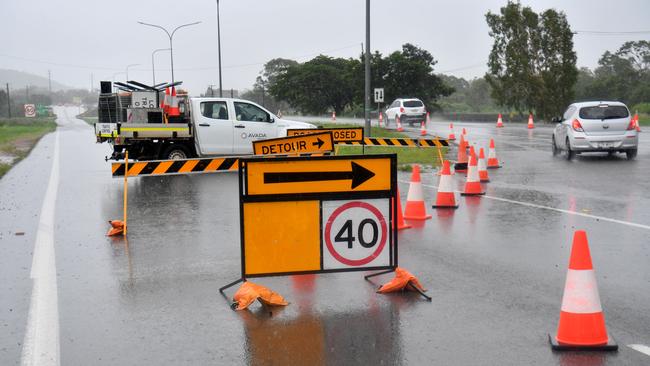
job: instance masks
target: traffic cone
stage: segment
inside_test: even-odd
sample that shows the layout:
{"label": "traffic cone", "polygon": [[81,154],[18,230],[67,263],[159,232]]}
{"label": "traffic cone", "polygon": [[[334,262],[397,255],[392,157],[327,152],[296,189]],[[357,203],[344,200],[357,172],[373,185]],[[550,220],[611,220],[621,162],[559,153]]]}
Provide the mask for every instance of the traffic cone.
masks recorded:
{"label": "traffic cone", "polygon": [[168,114],[171,117],[181,116],[180,115],[178,100],[175,87],[172,87],[171,94],[171,102],[169,107]]}
{"label": "traffic cone", "polygon": [[465,128],[462,128],[462,135],[466,135],[466,133],[467,133]]}
{"label": "traffic cone", "polygon": [[456,138],[454,132],[453,123],[450,123],[449,128],[450,128],[450,132],[448,138],[448,140],[455,140]]}
{"label": "traffic cone", "polygon": [[639,119],[638,112],[635,112],[634,118],[636,131],[639,132],[641,132],[639,121]]}
{"label": "traffic cone", "polygon": [[399,188],[397,188],[397,220],[396,220],[394,225],[396,225],[397,229],[397,230],[408,229],[406,228],[411,228],[411,225],[406,224],[404,220],[402,211],[400,194],[399,192]]}
{"label": "traffic cone", "polygon": [[401,124],[399,116],[397,116],[395,117],[396,121],[397,131],[400,132],[404,131],[404,130]]}
{"label": "traffic cone", "polygon": [[169,107],[171,103],[171,100],[170,89],[168,86],[165,90],[165,94],[163,100],[161,108],[162,108],[164,113],[168,113]]}
{"label": "traffic cone", "polygon": [[466,148],[466,144],[461,134],[461,140],[459,146],[458,145],[457,161],[454,165],[454,168],[455,172],[467,172],[468,160]]}
{"label": "traffic cone", "polygon": [[467,196],[481,195],[485,194],[480,183],[477,166],[477,161],[475,153],[471,153],[469,159],[467,179],[465,186],[464,192],[460,195]]}
{"label": "traffic cone", "polygon": [[490,141],[488,153],[487,168],[489,169],[493,169],[500,168],[501,166],[496,156],[495,148],[495,144],[493,139],[490,139]]}
{"label": "traffic cone", "polygon": [[618,346],[607,332],[604,316],[599,296],[594,269],[592,263],[586,233],[582,230],[577,230],[574,235],[562,302],[557,333],[555,337],[549,336],[549,340],[553,349],[558,350],[617,350]]}
{"label": "traffic cone", "polygon": [[457,208],[460,206],[456,203],[455,196],[453,190],[452,181],[450,169],[450,163],[446,159],[443,163],[442,171],[441,171],[436,200],[436,203],[431,207],[436,208]]}
{"label": "traffic cone", "polygon": [[481,147],[479,151],[478,169],[479,179],[481,183],[486,183],[490,181],[487,169],[486,161],[484,153],[484,149]]}
{"label": "traffic cone", "polygon": [[336,121],[336,114],[334,110],[332,113],[331,119],[332,121]]}
{"label": "traffic cone", "polygon": [[426,118],[425,123],[428,125],[430,121],[430,114],[428,111],[426,114]]}
{"label": "traffic cone", "polygon": [[407,199],[406,207],[404,215],[404,219],[411,220],[423,220],[430,219],[431,215],[426,214],[425,204],[423,195],[423,191],[420,174],[420,166],[416,164],[413,167],[413,171],[409,188]]}
{"label": "traffic cone", "polygon": [[379,128],[380,127],[382,127],[383,121],[383,116],[381,112],[379,112],[378,121]]}
{"label": "traffic cone", "polygon": [[502,116],[500,112],[498,115],[498,117],[496,127],[501,128],[499,127],[504,127],[502,119]]}
{"label": "traffic cone", "polygon": [[422,136],[426,136],[427,134],[426,128],[425,126],[425,122],[423,121],[421,122],[420,135]]}
{"label": "traffic cone", "polygon": [[533,117],[532,113],[530,114],[529,115],[527,128],[530,129],[534,129],[534,126]]}

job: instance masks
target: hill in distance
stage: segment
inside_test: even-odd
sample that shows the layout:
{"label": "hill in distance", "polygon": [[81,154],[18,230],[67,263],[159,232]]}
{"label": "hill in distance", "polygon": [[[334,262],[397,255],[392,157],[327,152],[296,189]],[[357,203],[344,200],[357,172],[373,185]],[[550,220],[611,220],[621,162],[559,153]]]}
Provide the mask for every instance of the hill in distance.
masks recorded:
{"label": "hill in distance", "polygon": [[[12,89],[23,89],[27,84],[31,88],[48,89],[48,78],[24,72],[6,69],[0,69],[0,86],[4,88],[5,83],[9,83]],[[64,90],[68,90],[73,88],[52,80],[52,91]]]}

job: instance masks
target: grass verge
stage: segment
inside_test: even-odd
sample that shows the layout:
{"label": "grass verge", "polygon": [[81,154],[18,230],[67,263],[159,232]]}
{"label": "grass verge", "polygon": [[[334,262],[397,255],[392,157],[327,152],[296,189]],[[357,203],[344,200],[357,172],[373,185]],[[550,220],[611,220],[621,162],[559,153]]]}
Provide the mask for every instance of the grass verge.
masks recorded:
{"label": "grass verge", "polygon": [[[387,146],[365,146],[367,147],[358,146],[338,145],[336,148],[336,155],[373,154],[397,153],[398,170],[405,171],[410,171],[413,164],[419,164],[423,167],[429,167],[434,168],[441,165],[438,152],[436,148],[391,147]],[[409,138],[407,134],[379,127],[372,127],[371,132],[371,137],[402,138]],[[359,125],[335,124],[326,123],[317,125],[324,128],[351,127],[359,127]],[[444,158],[447,153],[447,147],[442,147],[440,152]]]}
{"label": "grass verge", "polygon": [[41,117],[37,118],[22,118],[0,119],[0,156],[4,157],[12,163],[0,162],[0,177],[10,170],[12,166],[27,156],[33,147],[42,136],[56,129],[55,117]]}
{"label": "grass verge", "polygon": [[639,114],[639,125],[644,126],[650,126],[650,115],[644,114]]}

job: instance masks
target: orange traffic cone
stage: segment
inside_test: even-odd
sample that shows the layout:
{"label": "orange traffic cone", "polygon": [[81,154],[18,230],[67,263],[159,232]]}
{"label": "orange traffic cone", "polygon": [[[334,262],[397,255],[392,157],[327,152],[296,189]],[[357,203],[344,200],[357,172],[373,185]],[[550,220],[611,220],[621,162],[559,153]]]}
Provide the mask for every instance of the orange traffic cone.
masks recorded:
{"label": "orange traffic cone", "polygon": [[165,94],[162,103],[161,108],[162,108],[164,113],[167,113],[171,102],[170,88],[168,86],[165,90]]}
{"label": "orange traffic cone", "polygon": [[379,128],[380,127],[382,127],[383,121],[383,116],[381,112],[379,112],[378,121]]}
{"label": "orange traffic cone", "polygon": [[636,131],[639,132],[641,132],[639,121],[639,119],[638,112],[635,112],[634,118]]}
{"label": "orange traffic cone", "polygon": [[534,126],[533,117],[532,113],[530,114],[529,115],[527,128],[530,129],[534,129]]}
{"label": "orange traffic cone", "polygon": [[430,121],[430,114],[428,111],[426,114],[426,118],[425,123],[428,125]]}
{"label": "orange traffic cone", "polygon": [[399,116],[396,116],[395,118],[396,122],[397,130],[399,132],[405,131],[404,130],[401,124]]}
{"label": "orange traffic cone", "polygon": [[486,183],[490,181],[487,169],[486,161],[484,153],[484,149],[481,147],[479,151],[478,169],[479,179],[481,183]]}
{"label": "orange traffic cone", "polygon": [[108,221],[111,225],[111,228],[107,234],[107,236],[112,236],[119,235],[123,234],[125,226],[123,221],[119,220],[110,220]]}
{"label": "orange traffic cone", "polygon": [[454,165],[454,168],[455,172],[466,172],[467,170],[468,158],[467,156],[466,145],[467,144],[464,140],[462,133],[461,135],[461,140],[459,146],[458,145],[457,161]]}
{"label": "orange traffic cone", "polygon": [[336,114],[334,110],[332,113],[331,119],[332,121],[336,121]]}
{"label": "orange traffic cone", "polygon": [[475,153],[472,151],[470,154],[468,169],[467,180],[465,186],[464,192],[461,193],[461,195],[466,196],[481,195],[485,194],[480,183],[477,166],[477,161]]}
{"label": "orange traffic cone", "polygon": [[450,169],[450,163],[446,159],[443,163],[443,167],[441,172],[436,200],[436,203],[431,207],[436,208],[457,208],[460,206],[456,203],[455,196],[453,190],[451,174]]}
{"label": "orange traffic cone", "polygon": [[502,116],[500,112],[498,115],[498,117],[496,127],[501,128],[499,127],[504,127],[502,119]]}
{"label": "orange traffic cone", "polygon": [[425,204],[423,195],[423,191],[420,174],[420,166],[416,164],[413,167],[413,171],[409,188],[404,218],[410,220],[423,220],[430,219],[431,215],[426,214]]}
{"label": "orange traffic cone", "polygon": [[450,128],[450,132],[448,136],[448,140],[455,140],[456,138],[454,132],[453,123],[450,123],[449,128]]}
{"label": "orange traffic cone", "polygon": [[586,233],[579,229],[574,235],[562,302],[557,334],[554,338],[549,333],[549,339],[553,349],[560,350],[616,350],[618,347],[614,340],[607,333],[604,316],[599,296],[594,269],[592,263]]}
{"label": "orange traffic cone", "polygon": [[423,122],[425,121],[421,122],[420,135],[422,136],[426,136],[427,134],[426,128],[425,126],[425,122]]}
{"label": "orange traffic cone", "polygon": [[501,166],[496,156],[495,148],[495,144],[493,139],[490,139],[490,141],[488,153],[487,168],[489,169],[493,169],[500,168]]}
{"label": "orange traffic cone", "polygon": [[396,224],[397,230],[408,229],[406,228],[411,228],[411,225],[406,224],[404,220],[403,215],[399,190],[399,188],[397,188],[397,219],[394,224],[394,228]]}
{"label": "orange traffic cone", "polygon": [[180,116],[179,105],[175,87],[172,87],[171,96],[171,100],[168,112],[168,116],[173,117]]}

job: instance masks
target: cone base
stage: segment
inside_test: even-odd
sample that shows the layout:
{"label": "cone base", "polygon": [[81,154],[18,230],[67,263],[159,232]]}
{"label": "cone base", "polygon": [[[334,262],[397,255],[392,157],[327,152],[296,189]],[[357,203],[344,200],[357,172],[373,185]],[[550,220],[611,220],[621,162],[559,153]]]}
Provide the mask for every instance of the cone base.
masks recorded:
{"label": "cone base", "polygon": [[397,230],[407,229],[412,227],[411,225],[403,224],[402,225],[398,225]]}
{"label": "cone base", "polygon": [[432,208],[439,209],[455,209],[459,208],[459,205],[451,205],[453,206],[447,205],[432,205]]}
{"label": "cone base", "polygon": [[470,196],[485,195],[486,193],[487,192],[470,193],[460,192],[461,196]]}
{"label": "cone base", "polygon": [[495,166],[487,166],[487,169],[497,169],[502,167],[502,165],[499,165]]}
{"label": "cone base", "polygon": [[479,179],[480,183],[489,183],[490,181],[490,179],[480,179],[480,181]]}
{"label": "cone base", "polygon": [[572,345],[559,343],[554,336],[549,333],[548,335],[552,350],[565,351],[618,351],[618,345],[610,334],[608,334],[608,343],[601,345],[590,346],[586,345]]}
{"label": "cone base", "polygon": [[458,163],[454,163],[454,170],[457,172],[466,172],[468,167],[468,163],[466,162],[456,162]]}

